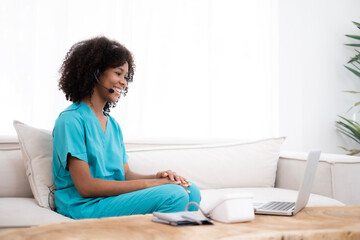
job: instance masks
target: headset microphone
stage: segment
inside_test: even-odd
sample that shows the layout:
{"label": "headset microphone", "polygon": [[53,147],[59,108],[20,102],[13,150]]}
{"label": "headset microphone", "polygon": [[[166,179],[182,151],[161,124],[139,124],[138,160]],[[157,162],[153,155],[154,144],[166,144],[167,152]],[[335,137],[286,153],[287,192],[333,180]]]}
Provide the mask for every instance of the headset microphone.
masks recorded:
{"label": "headset microphone", "polygon": [[97,77],[98,73],[99,75],[99,70],[98,70],[92,74],[94,75],[94,76],[98,84],[109,91],[109,93],[114,93],[115,92],[113,88],[108,88],[101,84]]}

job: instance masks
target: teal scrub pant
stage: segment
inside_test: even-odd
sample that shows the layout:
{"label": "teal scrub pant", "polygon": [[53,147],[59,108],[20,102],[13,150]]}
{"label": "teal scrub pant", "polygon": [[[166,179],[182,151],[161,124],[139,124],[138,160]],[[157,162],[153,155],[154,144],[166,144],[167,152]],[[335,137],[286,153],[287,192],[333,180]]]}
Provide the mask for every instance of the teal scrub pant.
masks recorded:
{"label": "teal scrub pant", "polygon": [[[191,182],[191,186],[187,188],[190,192],[189,194],[182,186],[175,184],[167,184],[128,193],[127,193],[112,197],[103,198],[91,206],[84,205],[80,215],[71,217],[76,219],[85,218],[96,218],[120,216],[139,214],[146,214],[154,212],[173,212],[184,211],[186,206],[190,202],[195,202],[199,205],[201,199],[200,192],[197,186]],[[188,211],[196,211],[199,209],[195,206],[191,205]]]}

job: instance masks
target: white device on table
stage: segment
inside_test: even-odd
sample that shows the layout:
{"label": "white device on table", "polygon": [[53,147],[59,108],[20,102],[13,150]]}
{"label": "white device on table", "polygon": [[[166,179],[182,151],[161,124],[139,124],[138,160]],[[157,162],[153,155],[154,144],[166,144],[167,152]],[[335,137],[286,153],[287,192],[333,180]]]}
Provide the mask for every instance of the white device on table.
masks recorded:
{"label": "white device on table", "polygon": [[235,193],[229,194],[223,196],[219,199],[210,207],[205,210],[205,214],[211,219],[225,223],[245,222],[253,220],[255,218],[254,214],[253,201],[252,203],[253,198],[253,194],[249,193]]}
{"label": "white device on table", "polygon": [[[185,211],[179,212],[169,213],[153,212],[153,215],[158,218],[153,218],[152,221],[160,223],[171,224],[169,225],[180,226],[195,225],[212,224],[211,219],[214,220],[226,223],[244,222],[254,220],[254,212],[252,200],[254,196],[250,193],[240,193],[238,194],[228,194],[223,196],[217,200],[214,204],[209,207],[204,211],[196,202],[191,202],[186,206]],[[204,216],[197,215],[188,211],[188,207],[192,204],[197,206]]]}
{"label": "white device on table", "polygon": [[300,186],[296,203],[294,202],[284,202],[274,201],[263,203],[254,203],[255,213],[256,214],[282,215],[286,215],[290,216],[294,215],[304,208],[308,201],[314,181],[315,175],[321,152],[320,150],[311,150],[308,155],[306,167],[304,175]]}

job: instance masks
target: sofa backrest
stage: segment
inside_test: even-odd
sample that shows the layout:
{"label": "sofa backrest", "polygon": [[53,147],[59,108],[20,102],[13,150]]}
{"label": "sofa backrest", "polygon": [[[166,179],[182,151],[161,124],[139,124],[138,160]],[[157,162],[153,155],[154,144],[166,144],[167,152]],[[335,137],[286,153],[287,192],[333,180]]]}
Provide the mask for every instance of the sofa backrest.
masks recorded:
{"label": "sofa backrest", "polygon": [[[225,185],[230,186],[225,180],[231,178],[231,176],[222,177],[219,173],[229,162],[224,161],[224,157],[212,158],[206,162],[202,156],[209,155],[210,152],[200,149],[194,149],[201,157],[195,159],[189,156],[184,158],[178,151],[182,151],[176,144],[171,142],[163,143],[152,141],[140,142],[142,141],[131,141],[124,144],[130,157],[129,165],[133,168],[132,170],[145,173],[162,170],[166,167],[177,170],[179,174],[187,175],[187,171],[195,169],[196,174],[189,179],[198,183],[201,188],[219,187]],[[336,154],[324,154],[321,155],[316,175],[312,192],[318,194],[330,197],[338,200],[346,204],[355,205],[360,205],[360,174],[360,157],[354,157]],[[26,173],[18,141],[16,137],[0,137],[0,197],[33,197]],[[297,190],[306,164],[307,153],[281,152],[277,167],[275,187]],[[161,151],[173,151],[175,158],[170,158],[166,155],[160,156],[159,161],[154,162],[154,157],[161,153],[155,150],[159,148],[166,148]],[[194,147],[201,142],[186,142],[184,141],[181,148]],[[216,168],[208,169],[211,162],[220,162]],[[143,162],[144,155],[148,155],[146,163]],[[198,164],[197,159],[203,164]],[[219,145],[217,144],[207,144],[210,145]],[[180,161],[174,161],[180,158]],[[208,177],[202,178],[203,175]]]}
{"label": "sofa backrest", "polygon": [[279,157],[280,147],[285,138],[274,138],[256,141],[240,142],[186,146],[157,147],[138,149],[126,149],[129,156],[129,167],[135,172],[146,174],[153,174],[159,171],[171,169],[191,181],[195,182],[200,189],[225,188],[252,187],[274,187],[276,174],[277,164]]}
{"label": "sofa backrest", "polygon": [[15,137],[3,137],[0,141],[0,197],[33,197],[33,195],[29,184],[28,179],[25,173],[25,168],[20,149],[18,141]]}
{"label": "sofa backrest", "polygon": [[[281,145],[283,138],[276,138],[272,139],[266,139],[257,141],[200,145],[194,144],[176,146],[172,145],[167,147],[157,147],[137,148],[132,148],[132,144],[126,144],[129,157],[129,164],[132,170],[139,173],[149,174],[153,174],[157,172],[170,169],[175,171],[192,181],[198,184],[201,189],[216,188],[247,187],[274,187],[275,181],[277,164]],[[25,171],[24,163],[17,139],[14,138],[9,140],[0,139],[0,197],[33,197]]]}

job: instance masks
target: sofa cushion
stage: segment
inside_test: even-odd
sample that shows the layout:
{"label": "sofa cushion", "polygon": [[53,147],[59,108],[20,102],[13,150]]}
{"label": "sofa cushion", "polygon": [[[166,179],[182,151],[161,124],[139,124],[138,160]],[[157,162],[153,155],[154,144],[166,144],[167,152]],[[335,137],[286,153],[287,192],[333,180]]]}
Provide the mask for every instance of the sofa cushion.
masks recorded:
{"label": "sofa cushion", "polygon": [[0,197],[32,197],[33,195],[30,188],[29,182],[25,173],[24,161],[23,161],[21,152],[19,147],[16,148],[12,147],[0,148]]}
{"label": "sofa cushion", "polygon": [[0,217],[0,228],[15,227],[24,227],[33,226],[41,224],[51,223],[58,222],[72,221],[72,219],[63,216],[51,210],[38,206],[34,199],[35,198],[0,198],[0,216],[7,216],[5,217]]}
{"label": "sofa cushion", "polygon": [[26,171],[31,188],[33,194],[37,203],[42,207],[48,208],[53,207],[53,200],[49,198],[50,188],[53,187],[52,164],[52,136],[50,131],[34,128],[15,120],[13,123],[17,133]]}
{"label": "sofa cushion", "polygon": [[[252,193],[253,197],[253,202],[281,201],[290,202],[296,202],[298,191],[286,189],[276,188],[228,188],[226,189],[210,189],[202,190],[201,193],[202,198],[201,203],[201,207],[206,211],[210,210],[211,206],[212,206],[216,203],[218,199],[225,195],[229,194],[238,193]],[[346,205],[337,200],[323,196],[315,194],[311,194],[308,202],[307,206],[343,206]]]}
{"label": "sofa cushion", "polygon": [[135,149],[128,150],[129,162],[130,169],[135,172],[146,174],[152,174],[164,170],[170,169],[196,183],[200,189],[216,188],[245,187],[274,187],[277,167],[281,145],[285,137],[246,142],[237,142],[222,144],[170,147]]}

